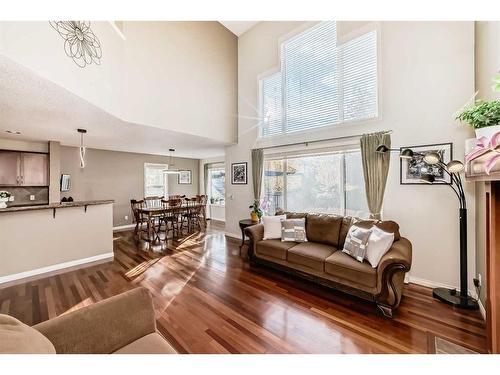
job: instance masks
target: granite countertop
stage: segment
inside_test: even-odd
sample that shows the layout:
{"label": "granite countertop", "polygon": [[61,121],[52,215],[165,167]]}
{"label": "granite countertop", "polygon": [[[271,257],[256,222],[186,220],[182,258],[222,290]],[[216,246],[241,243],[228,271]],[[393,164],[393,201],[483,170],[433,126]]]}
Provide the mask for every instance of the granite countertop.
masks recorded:
{"label": "granite countertop", "polygon": [[80,201],[60,203],[54,203],[42,205],[20,206],[8,207],[4,209],[0,209],[0,213],[7,212],[11,212],[30,211],[35,210],[54,209],[76,207],[82,207],[94,205],[109,204],[114,203],[114,200],[92,200],[90,201]]}

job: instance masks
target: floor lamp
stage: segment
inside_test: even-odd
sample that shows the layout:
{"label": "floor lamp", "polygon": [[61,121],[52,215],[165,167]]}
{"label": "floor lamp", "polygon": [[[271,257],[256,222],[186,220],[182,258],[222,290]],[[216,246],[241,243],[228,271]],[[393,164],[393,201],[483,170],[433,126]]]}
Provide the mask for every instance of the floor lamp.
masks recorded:
{"label": "floor lamp", "polygon": [[[444,288],[437,288],[433,289],[433,296],[441,301],[460,308],[469,309],[479,309],[477,300],[468,295],[467,256],[467,212],[466,199],[461,179],[460,172],[464,170],[464,164],[458,160],[453,160],[446,164],[442,161],[440,153],[435,151],[424,153],[418,153],[408,148],[401,150],[391,149],[384,145],[379,145],[375,151],[379,153],[396,152],[400,152],[400,158],[407,159],[411,159],[415,156],[419,156],[423,157],[424,162],[430,165],[436,165],[442,168],[445,173],[449,175],[451,182],[448,186],[454,191],[459,201],[460,254],[460,290]],[[443,180],[437,179],[432,175],[424,175],[421,179],[430,184]]]}

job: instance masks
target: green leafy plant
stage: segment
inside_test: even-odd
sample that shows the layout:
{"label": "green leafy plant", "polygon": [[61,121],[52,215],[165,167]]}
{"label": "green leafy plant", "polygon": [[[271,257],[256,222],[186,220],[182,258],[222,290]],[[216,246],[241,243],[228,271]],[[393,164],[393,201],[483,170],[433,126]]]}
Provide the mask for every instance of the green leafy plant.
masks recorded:
{"label": "green leafy plant", "polygon": [[479,100],[463,109],[456,119],[466,123],[475,129],[488,127],[491,126],[500,125],[500,100],[489,101],[485,101]]}
{"label": "green leafy plant", "polygon": [[260,209],[260,204],[259,200],[255,200],[253,204],[254,205],[249,206],[250,210],[251,209],[253,210],[250,212],[255,212],[257,216],[259,219],[263,216],[263,212],[261,208]]}

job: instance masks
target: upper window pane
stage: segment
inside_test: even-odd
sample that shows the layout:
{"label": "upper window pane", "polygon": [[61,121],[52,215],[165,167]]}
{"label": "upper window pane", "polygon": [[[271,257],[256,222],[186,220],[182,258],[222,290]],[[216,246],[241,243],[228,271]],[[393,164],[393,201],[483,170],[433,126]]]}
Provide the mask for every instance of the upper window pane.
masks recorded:
{"label": "upper window pane", "polygon": [[359,121],[378,117],[377,38],[376,31],[371,31],[339,45],[337,38],[336,22],[330,21],[321,23],[282,43],[281,60],[281,71],[261,79],[261,117],[262,136],[270,136],[307,130],[352,121]]}

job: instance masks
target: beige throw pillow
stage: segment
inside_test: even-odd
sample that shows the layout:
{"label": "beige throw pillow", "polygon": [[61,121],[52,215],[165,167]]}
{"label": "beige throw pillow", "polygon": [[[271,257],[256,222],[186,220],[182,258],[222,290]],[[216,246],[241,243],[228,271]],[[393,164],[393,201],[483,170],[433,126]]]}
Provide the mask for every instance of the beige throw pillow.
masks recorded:
{"label": "beige throw pillow", "polygon": [[275,239],[281,239],[281,221],[286,219],[286,215],[279,215],[275,216],[263,216],[262,221],[264,228],[264,233],[263,238],[264,240]]}
{"label": "beige throw pillow", "polygon": [[307,242],[307,239],[305,225],[305,218],[299,219],[289,219],[281,221],[281,241],[284,242],[288,241],[297,242]]}
{"label": "beige throw pillow", "polygon": [[367,249],[367,244],[369,240],[372,230],[358,227],[356,225],[352,225],[347,235],[344,245],[344,247],[342,251],[362,263],[365,257]]}
{"label": "beige throw pillow", "polygon": [[16,319],[7,315],[0,314],[0,353],[9,354],[55,354],[56,352],[52,343],[44,336],[39,332]]}
{"label": "beige throw pillow", "polygon": [[372,267],[376,269],[381,259],[387,252],[391,247],[394,241],[395,236],[394,233],[390,233],[386,232],[375,226],[372,229],[372,233],[368,241],[366,253],[365,257],[372,266]]}

